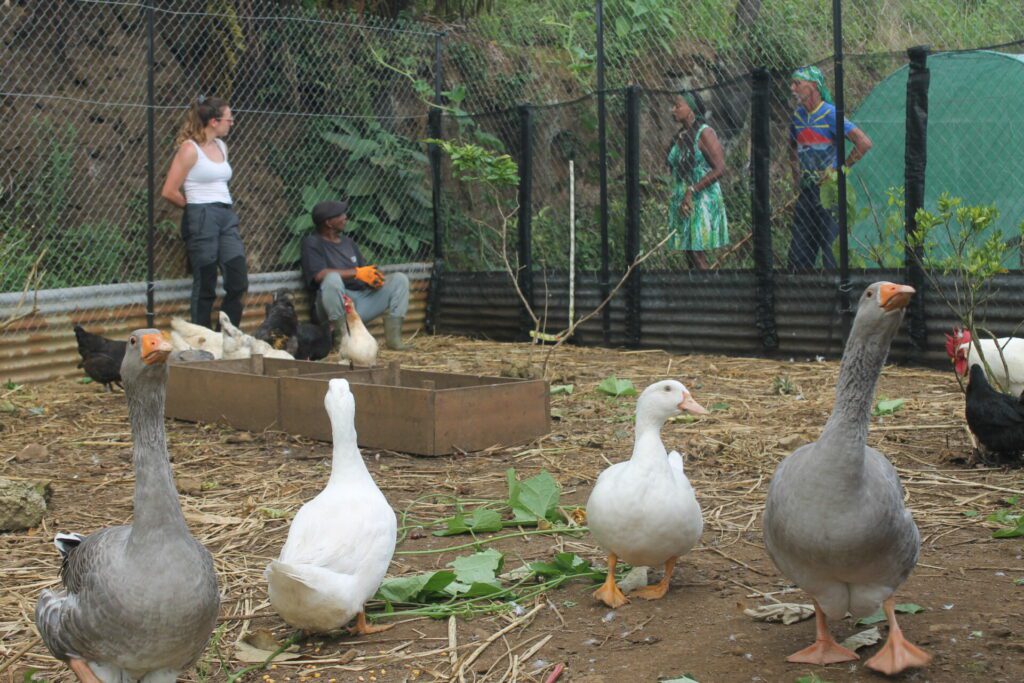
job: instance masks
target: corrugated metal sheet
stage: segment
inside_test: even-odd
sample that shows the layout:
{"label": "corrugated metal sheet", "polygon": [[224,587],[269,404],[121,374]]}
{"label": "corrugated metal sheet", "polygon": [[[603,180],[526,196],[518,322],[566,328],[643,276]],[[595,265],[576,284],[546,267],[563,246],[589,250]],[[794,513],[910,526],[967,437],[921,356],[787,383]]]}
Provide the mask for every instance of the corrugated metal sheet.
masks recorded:
{"label": "corrugated metal sheet", "polygon": [[[660,348],[674,352],[728,353],[742,355],[763,355],[759,330],[755,326],[756,282],[753,272],[678,273],[643,273],[641,348]],[[842,321],[840,317],[837,274],[775,274],[775,307],[779,346],[776,356],[803,358],[819,356],[835,358],[842,354]],[[446,273],[440,293],[438,332],[505,340],[522,339],[520,305],[506,273],[491,273]],[[1024,272],[999,276],[994,283],[996,292],[980,315],[997,335],[1011,335],[1024,318]],[[549,332],[564,328],[568,317],[568,280],[564,274],[537,275],[535,282],[536,309],[547,316]],[[924,290],[929,341],[923,362],[938,367],[949,366],[944,349],[944,334],[953,327],[955,319],[940,295]],[[576,279],[576,316],[590,312],[600,302],[598,283],[594,275],[581,275]],[[851,274],[853,304],[866,286],[878,280],[905,281],[907,276],[897,271],[861,271]],[[611,346],[626,345],[625,299],[621,290],[611,303]],[[587,345],[602,344],[600,314],[579,328],[573,341]],[[894,342],[891,357],[897,361],[909,358],[911,349],[906,324]],[[939,285],[949,291],[953,286],[953,279],[939,276]]]}
{"label": "corrugated metal sheet", "polygon": [[[146,326],[145,282],[39,291],[26,305],[30,311],[34,300],[38,312],[18,320],[0,334],[0,381],[29,382],[81,375],[73,326],[78,323],[92,332],[112,338],[124,338],[132,331]],[[264,318],[264,305],[270,302],[274,290],[287,289],[295,298],[300,319],[308,320],[308,299],[298,271],[250,275],[250,286],[241,326],[251,333]],[[173,316],[187,318],[191,279],[157,281],[155,293],[155,325],[166,330]],[[382,267],[383,272],[402,271],[410,277],[412,288],[409,313],[405,321],[404,330],[406,336],[422,328],[426,309],[426,296],[429,285],[430,264],[414,263]],[[21,293],[0,294],[0,320],[15,316]],[[379,319],[367,326],[377,337],[383,337],[382,323]]]}

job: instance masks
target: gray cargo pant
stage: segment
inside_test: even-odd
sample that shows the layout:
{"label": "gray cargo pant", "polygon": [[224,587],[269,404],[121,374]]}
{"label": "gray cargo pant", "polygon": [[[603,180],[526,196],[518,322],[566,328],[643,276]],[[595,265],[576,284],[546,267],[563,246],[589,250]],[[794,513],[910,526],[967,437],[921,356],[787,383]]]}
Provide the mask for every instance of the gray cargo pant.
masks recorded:
{"label": "gray cargo pant", "polygon": [[185,241],[193,277],[193,283],[190,305],[191,322],[209,327],[215,297],[218,267],[222,273],[225,296],[221,304],[221,310],[226,313],[234,325],[240,325],[243,307],[243,298],[248,288],[247,267],[243,244],[239,232],[239,219],[228,204],[219,203],[187,204],[182,221],[182,236]]}
{"label": "gray cargo pant", "polygon": [[346,294],[351,298],[360,317],[366,324],[386,311],[392,316],[404,318],[408,310],[409,298],[409,280],[406,274],[399,272],[385,273],[385,281],[380,289],[347,290],[340,275],[336,273],[330,273],[322,280],[316,299],[317,314],[320,321],[344,319],[344,308],[341,295]]}

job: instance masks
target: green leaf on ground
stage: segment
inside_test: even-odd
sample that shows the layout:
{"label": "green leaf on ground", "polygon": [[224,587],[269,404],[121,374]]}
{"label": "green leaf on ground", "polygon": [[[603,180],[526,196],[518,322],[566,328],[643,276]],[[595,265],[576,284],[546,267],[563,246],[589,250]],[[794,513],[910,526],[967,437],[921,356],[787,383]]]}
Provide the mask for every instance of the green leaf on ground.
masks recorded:
{"label": "green leaf on ground", "polygon": [[680,677],[669,679],[660,679],[660,683],[698,683],[697,679],[693,678],[688,674],[684,674]]}
{"label": "green leaf on ground", "polygon": [[613,376],[609,376],[602,381],[598,386],[598,391],[605,394],[613,397],[626,396],[636,396],[638,392],[632,382],[627,379],[619,379]]}
{"label": "green leaf on ground", "polygon": [[92,378],[88,377],[83,377],[78,380],[78,383],[85,385],[85,384],[89,384],[93,382]]}
{"label": "green leaf on ground", "polygon": [[730,406],[727,402],[716,402],[710,406],[709,410],[712,412],[725,411],[729,410]]}
{"label": "green leaf on ground", "polygon": [[884,399],[884,398],[878,401],[871,415],[878,416],[889,415],[893,414],[902,408],[905,403],[905,399]]}
{"label": "green leaf on ground", "polygon": [[469,556],[458,557],[447,565],[454,569],[456,580],[465,584],[472,584],[478,582],[494,582],[503,565],[504,554],[492,548]]}
{"label": "green leaf on ground", "polygon": [[509,493],[508,505],[513,509],[515,520],[524,523],[535,523],[542,520],[557,521],[557,506],[560,495],[560,487],[551,474],[544,470],[539,474],[523,481],[517,481],[514,469],[508,469],[507,474]]}
{"label": "green leaf on ground", "polygon": [[560,385],[552,385],[550,389],[551,395],[571,395],[574,391],[574,384],[562,384]]}
{"label": "green leaf on ground", "polygon": [[[895,605],[894,609],[896,613],[911,614],[915,614],[925,610],[919,605],[911,603],[902,603]],[[880,609],[870,616],[860,619],[856,623],[860,625],[870,625],[882,622],[886,620],[884,610]]]}
{"label": "green leaf on ground", "polygon": [[529,569],[539,576],[554,578],[562,576],[575,576],[591,572],[591,566],[590,562],[573,553],[557,553],[552,562],[534,562],[529,564]]}
{"label": "green leaf on ground", "polygon": [[436,531],[432,535],[439,536],[449,536],[467,533],[483,533],[500,531],[503,527],[501,515],[497,511],[481,507],[474,510],[468,520],[462,512],[447,520],[447,529]]}
{"label": "green leaf on ground", "polygon": [[457,579],[455,573],[447,570],[430,572],[407,576],[388,578],[383,581],[375,597],[389,602],[404,603],[425,603],[433,599],[447,599],[451,596],[444,592],[449,585]]}

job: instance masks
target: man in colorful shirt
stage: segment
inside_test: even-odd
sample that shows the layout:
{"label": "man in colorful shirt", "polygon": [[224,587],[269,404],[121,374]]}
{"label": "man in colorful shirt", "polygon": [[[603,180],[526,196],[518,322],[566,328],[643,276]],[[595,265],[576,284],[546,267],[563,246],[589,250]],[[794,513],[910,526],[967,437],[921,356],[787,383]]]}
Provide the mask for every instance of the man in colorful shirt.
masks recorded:
{"label": "man in colorful shirt", "polygon": [[[789,141],[794,182],[800,193],[795,207],[788,261],[791,270],[802,270],[814,268],[818,252],[822,253],[822,268],[835,270],[836,264],[831,245],[838,234],[838,225],[832,213],[821,205],[820,186],[830,169],[836,168],[836,111],[822,73],[818,67],[808,66],[795,70],[791,80],[791,91],[799,102],[791,121]],[[855,146],[844,162],[848,169],[864,156],[872,146],[872,142],[864,132],[848,120],[844,119],[844,134]]]}

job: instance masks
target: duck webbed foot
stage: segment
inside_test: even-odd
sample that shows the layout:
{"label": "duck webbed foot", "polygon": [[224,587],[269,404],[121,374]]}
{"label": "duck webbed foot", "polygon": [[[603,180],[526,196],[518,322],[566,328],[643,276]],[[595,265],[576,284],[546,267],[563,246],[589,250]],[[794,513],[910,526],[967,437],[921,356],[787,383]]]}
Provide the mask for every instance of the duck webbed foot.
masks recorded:
{"label": "duck webbed foot", "polygon": [[85,660],[77,658],[70,658],[68,663],[73,672],[81,683],[102,683],[98,677],[93,672]]}
{"label": "duck webbed foot", "polygon": [[816,639],[813,644],[787,657],[787,661],[794,663],[801,663],[823,665],[848,661],[858,660],[859,656],[854,652],[838,644],[829,632],[825,615],[815,599],[814,603],[816,622]]}
{"label": "duck webbed foot", "polygon": [[613,553],[609,555],[607,576],[603,585],[593,593],[594,598],[602,602],[612,609],[614,609],[629,603],[629,601],[616,584],[615,577],[615,567],[617,563],[616,555]]}
{"label": "duck webbed foot", "polygon": [[908,668],[925,667],[931,660],[932,656],[911,643],[905,639],[900,628],[897,624],[894,607],[894,597],[882,603],[889,623],[889,634],[886,642],[879,652],[866,662],[865,666],[879,672],[890,676],[899,673]]}
{"label": "duck webbed foot", "polygon": [[353,627],[349,627],[348,631],[350,635],[369,635],[385,631],[390,629],[394,626],[393,624],[376,626],[371,625],[367,622],[365,612],[360,611],[357,617],[356,623]]}
{"label": "duck webbed foot", "polygon": [[668,591],[675,564],[678,558],[672,557],[665,564],[664,576],[658,583],[643,587],[632,592],[631,595],[646,600],[655,600],[663,598]]}

